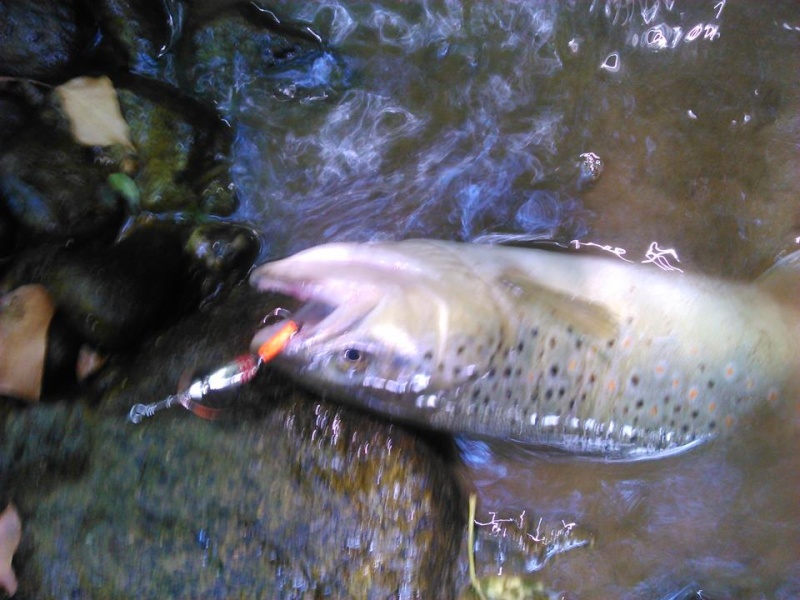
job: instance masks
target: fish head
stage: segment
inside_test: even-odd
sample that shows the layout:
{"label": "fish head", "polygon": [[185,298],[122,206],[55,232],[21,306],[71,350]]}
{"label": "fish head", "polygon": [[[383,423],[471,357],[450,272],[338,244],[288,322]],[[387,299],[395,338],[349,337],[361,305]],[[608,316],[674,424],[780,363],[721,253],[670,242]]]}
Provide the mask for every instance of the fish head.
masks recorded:
{"label": "fish head", "polygon": [[[275,365],[302,383],[330,395],[385,414],[413,420],[435,409],[442,394],[484,374],[502,334],[503,323],[490,287],[484,284],[463,260],[446,247],[430,241],[322,245],[278,261],[265,264],[254,271],[250,281],[259,289],[288,295],[305,304],[296,314],[300,329],[276,358]],[[255,349],[270,336],[266,329],[256,334],[251,346]]]}

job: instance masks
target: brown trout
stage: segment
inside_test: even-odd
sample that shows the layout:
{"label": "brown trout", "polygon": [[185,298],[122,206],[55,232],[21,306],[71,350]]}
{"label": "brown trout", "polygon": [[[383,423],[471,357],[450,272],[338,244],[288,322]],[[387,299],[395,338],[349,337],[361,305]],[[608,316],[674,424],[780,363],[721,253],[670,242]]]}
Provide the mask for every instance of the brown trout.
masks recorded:
{"label": "brown trout", "polygon": [[[785,257],[753,284],[735,283],[627,263],[617,259],[526,249],[426,240],[385,243],[323,245],[257,268],[250,279],[259,289],[280,292],[325,310],[305,323],[276,360],[276,365],[304,384],[340,400],[404,422],[440,431],[511,440],[611,458],[633,458],[665,455],[734,429],[739,421],[763,407],[790,409],[797,400],[800,356],[800,251]],[[266,329],[253,338],[255,348],[270,334]]]}

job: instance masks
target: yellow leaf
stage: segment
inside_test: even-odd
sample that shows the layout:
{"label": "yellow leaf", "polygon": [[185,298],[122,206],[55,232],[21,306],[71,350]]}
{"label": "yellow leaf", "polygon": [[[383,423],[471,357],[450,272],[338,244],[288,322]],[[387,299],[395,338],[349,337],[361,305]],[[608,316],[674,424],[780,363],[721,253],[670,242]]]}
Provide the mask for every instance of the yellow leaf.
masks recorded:
{"label": "yellow leaf", "polygon": [[117,144],[133,149],[129,134],[129,128],[121,113],[116,92],[110,80],[104,77],[81,77],[75,78],[57,87],[56,90],[63,104],[64,110],[70,121],[72,134],[79,143],[92,146],[106,146]]}
{"label": "yellow leaf", "polygon": [[39,399],[46,357],[47,332],[55,310],[53,302],[45,288],[41,285],[31,284],[22,286],[0,297],[0,394],[34,402]]}

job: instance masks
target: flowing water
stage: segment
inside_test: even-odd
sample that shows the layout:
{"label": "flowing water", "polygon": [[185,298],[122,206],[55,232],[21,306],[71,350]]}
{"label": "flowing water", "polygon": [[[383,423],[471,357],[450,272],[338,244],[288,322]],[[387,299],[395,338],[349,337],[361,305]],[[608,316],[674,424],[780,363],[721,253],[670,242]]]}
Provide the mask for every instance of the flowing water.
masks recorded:
{"label": "flowing water", "polygon": [[[553,1],[531,0],[322,2],[272,2],[271,7],[282,16],[310,23],[327,40],[329,49],[284,71],[239,81],[224,109],[236,124],[235,178],[243,203],[239,215],[265,233],[265,256],[276,257],[325,241],[426,237],[469,240],[486,233],[515,233],[593,243],[633,260],[643,260],[651,242],[675,251],[671,263],[684,269],[751,280],[781,252],[796,248],[800,227],[798,144],[800,129],[800,6],[794,1],[759,3],[742,0],[661,0]],[[800,597],[800,443],[793,433],[773,432],[768,424],[746,429],[739,438],[665,460],[622,465],[549,458],[515,450],[472,459],[465,484],[479,491],[479,513],[573,520],[596,534],[595,546],[564,553],[534,575],[549,589],[571,592],[582,598],[668,598],[703,589],[704,597]],[[483,565],[483,573],[515,570],[501,562]]]}

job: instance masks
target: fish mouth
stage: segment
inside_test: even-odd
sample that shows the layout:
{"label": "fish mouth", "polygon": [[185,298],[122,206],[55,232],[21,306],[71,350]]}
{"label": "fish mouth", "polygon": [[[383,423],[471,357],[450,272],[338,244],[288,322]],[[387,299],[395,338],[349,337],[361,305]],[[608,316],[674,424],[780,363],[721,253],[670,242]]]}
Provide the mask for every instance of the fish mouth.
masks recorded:
{"label": "fish mouth", "polygon": [[298,331],[286,345],[281,354],[298,354],[312,347],[317,346],[340,335],[357,324],[374,308],[377,303],[370,294],[365,294],[360,290],[342,289],[307,280],[299,282],[260,277],[257,283],[258,288],[263,291],[276,293],[290,298],[300,305],[294,312],[283,311],[282,319],[259,330],[255,335],[251,343],[251,348],[255,351],[276,334],[286,319],[290,319],[298,325]]}

